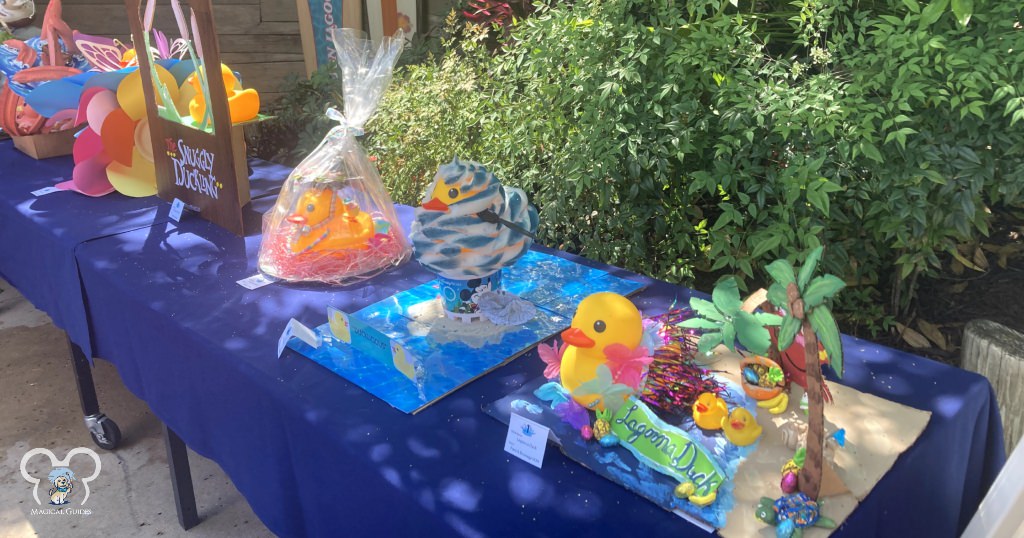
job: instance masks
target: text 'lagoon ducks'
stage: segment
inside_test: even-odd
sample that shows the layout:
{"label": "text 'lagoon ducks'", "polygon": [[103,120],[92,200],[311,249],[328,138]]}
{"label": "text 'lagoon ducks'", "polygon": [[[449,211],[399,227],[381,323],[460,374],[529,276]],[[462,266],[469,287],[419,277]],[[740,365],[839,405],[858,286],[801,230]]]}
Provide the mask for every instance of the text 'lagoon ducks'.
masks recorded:
{"label": "text 'lagoon ducks'", "polygon": [[521,189],[502,186],[497,177],[479,163],[456,159],[440,167],[432,183],[427,189],[421,206],[416,209],[411,235],[416,259],[427,268],[444,277],[455,280],[469,280],[488,276],[510,265],[527,252],[532,244],[532,238],[501,223],[487,222],[478,215],[489,210],[499,217],[534,234],[538,226],[538,215]]}
{"label": "text 'lagoon ducks'", "polygon": [[605,405],[600,396],[595,394],[578,396],[573,393],[580,385],[595,378],[598,366],[606,363],[605,347],[614,344],[622,344],[632,351],[640,345],[643,335],[643,324],[640,312],[627,297],[611,292],[599,292],[586,297],[578,306],[570,327],[561,334],[563,340],[568,346],[561,361],[561,382],[579,404],[590,409],[603,410]]}

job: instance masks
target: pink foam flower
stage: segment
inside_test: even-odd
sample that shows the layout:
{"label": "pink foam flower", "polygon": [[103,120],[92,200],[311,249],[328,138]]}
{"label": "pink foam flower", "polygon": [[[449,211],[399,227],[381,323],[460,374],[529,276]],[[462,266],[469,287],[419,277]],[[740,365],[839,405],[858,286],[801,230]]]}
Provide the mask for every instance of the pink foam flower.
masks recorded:
{"label": "pink foam flower", "polygon": [[612,344],[604,348],[607,364],[613,376],[614,382],[624,384],[638,391],[642,379],[644,368],[651,363],[653,359],[645,346],[640,346],[633,350],[622,344]]}
{"label": "pink foam flower", "polygon": [[556,379],[560,374],[560,366],[562,358],[568,346],[569,345],[563,343],[560,347],[556,341],[549,345],[543,344],[538,344],[538,353],[546,365],[544,375],[546,379]]}

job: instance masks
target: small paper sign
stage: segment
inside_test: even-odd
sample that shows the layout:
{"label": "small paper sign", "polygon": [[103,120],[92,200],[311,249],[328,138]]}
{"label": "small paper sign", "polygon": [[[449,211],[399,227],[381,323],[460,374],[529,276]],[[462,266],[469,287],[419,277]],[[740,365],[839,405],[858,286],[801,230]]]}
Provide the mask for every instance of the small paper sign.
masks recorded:
{"label": "small paper sign", "polygon": [[179,222],[181,218],[185,205],[181,199],[175,198],[171,205],[171,209],[169,214],[169,218],[175,222]]}
{"label": "small paper sign", "polygon": [[51,186],[40,189],[31,192],[32,195],[38,197],[63,190],[54,186]]}
{"label": "small paper sign", "polygon": [[320,346],[320,338],[313,330],[307,327],[292,317],[289,321],[285,329],[282,333],[279,339],[278,344],[277,357],[281,356],[288,342],[292,338],[298,338],[312,347],[317,348]]}
{"label": "small paper sign", "polygon": [[541,469],[549,433],[549,428],[538,423],[513,413],[510,417],[509,429],[506,438],[504,450],[509,453]]}
{"label": "small paper sign", "polygon": [[279,279],[260,273],[235,282],[247,290],[254,290],[273,283]]}

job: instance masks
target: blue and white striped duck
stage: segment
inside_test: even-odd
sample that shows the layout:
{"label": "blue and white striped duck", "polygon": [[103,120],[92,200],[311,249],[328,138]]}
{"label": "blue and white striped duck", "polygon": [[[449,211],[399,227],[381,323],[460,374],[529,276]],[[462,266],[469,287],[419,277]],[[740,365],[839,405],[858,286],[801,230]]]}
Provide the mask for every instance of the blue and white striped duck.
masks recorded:
{"label": "blue and white striped duck", "polygon": [[425,267],[444,277],[456,280],[467,280],[485,277],[511,265],[528,251],[532,243],[531,237],[505,224],[485,221],[479,214],[488,211],[534,235],[538,225],[538,215],[521,189],[502,186],[497,177],[480,164],[472,161],[461,161],[456,157],[453,161],[440,167],[432,183],[427,189],[421,206],[416,209],[411,235],[416,259]]}

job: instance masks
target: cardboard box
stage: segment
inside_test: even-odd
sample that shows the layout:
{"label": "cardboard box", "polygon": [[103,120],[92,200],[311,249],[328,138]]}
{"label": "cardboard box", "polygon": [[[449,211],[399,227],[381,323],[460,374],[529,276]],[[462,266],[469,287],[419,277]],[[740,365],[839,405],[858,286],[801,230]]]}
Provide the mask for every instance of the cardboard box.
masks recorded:
{"label": "cardboard box", "polygon": [[24,136],[12,136],[15,147],[24,153],[38,160],[59,156],[72,155],[75,130],[66,130],[61,132]]}

